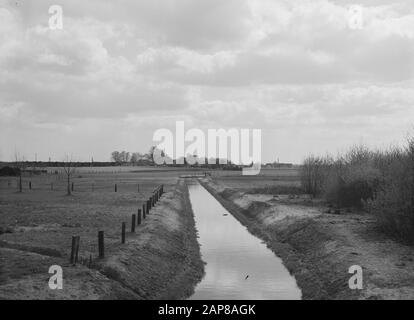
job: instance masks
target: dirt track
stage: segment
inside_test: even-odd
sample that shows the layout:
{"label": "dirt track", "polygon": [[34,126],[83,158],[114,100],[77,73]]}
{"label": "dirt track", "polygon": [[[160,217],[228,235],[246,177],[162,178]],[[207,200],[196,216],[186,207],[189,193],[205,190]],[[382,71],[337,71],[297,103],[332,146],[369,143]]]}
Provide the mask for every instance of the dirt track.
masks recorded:
{"label": "dirt track", "polygon": [[[414,280],[411,274],[414,270],[414,249],[392,240],[378,230],[374,217],[353,213],[343,213],[339,215],[326,213],[326,207],[320,204],[312,204],[310,199],[262,194],[251,194],[224,187],[219,181],[204,179],[202,183],[240,222],[247,226],[250,232],[263,239],[274,252],[283,259],[285,265],[296,278],[304,299],[414,299]],[[352,275],[347,272],[351,265],[360,265],[363,269],[363,290],[350,290],[347,281]]]}

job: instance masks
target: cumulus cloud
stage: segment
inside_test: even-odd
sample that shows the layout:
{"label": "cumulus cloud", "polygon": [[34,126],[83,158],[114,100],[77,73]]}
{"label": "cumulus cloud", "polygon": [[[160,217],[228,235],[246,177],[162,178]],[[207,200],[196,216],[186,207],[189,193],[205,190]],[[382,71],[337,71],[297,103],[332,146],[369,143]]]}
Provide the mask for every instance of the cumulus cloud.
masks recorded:
{"label": "cumulus cloud", "polygon": [[[410,0],[361,0],[362,24],[360,29],[349,28],[349,1],[341,0],[228,0],[201,0],[89,1],[62,1],[64,20],[63,30],[51,30],[48,26],[50,0],[32,2],[0,0],[0,130],[1,158],[8,160],[16,147],[45,158],[71,152],[88,159],[91,145],[95,145],[95,158],[106,160],[112,148],[145,149],[151,144],[152,131],[161,127],[174,127],[175,121],[185,120],[188,126],[204,128],[237,127],[261,127],[266,133],[263,158],[269,161],[274,158],[273,143],[286,155],[286,161],[299,161],[306,152],[332,150],[355,139],[363,138],[373,143],[380,137],[385,141],[399,141],[409,128],[414,98],[414,6]],[[54,145],[53,152],[45,141],[49,141]],[[289,141],[288,137],[295,140],[295,149]]]}

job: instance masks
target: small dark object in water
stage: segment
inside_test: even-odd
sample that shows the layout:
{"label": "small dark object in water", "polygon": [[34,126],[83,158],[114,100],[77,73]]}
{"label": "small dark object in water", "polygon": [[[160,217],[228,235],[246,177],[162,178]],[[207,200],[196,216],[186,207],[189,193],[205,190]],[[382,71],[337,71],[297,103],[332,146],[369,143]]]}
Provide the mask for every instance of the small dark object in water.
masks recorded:
{"label": "small dark object in water", "polygon": [[249,276],[248,274],[245,278],[245,281]]}
{"label": "small dark object in water", "polygon": [[223,214],[223,216],[228,216],[228,214]]}

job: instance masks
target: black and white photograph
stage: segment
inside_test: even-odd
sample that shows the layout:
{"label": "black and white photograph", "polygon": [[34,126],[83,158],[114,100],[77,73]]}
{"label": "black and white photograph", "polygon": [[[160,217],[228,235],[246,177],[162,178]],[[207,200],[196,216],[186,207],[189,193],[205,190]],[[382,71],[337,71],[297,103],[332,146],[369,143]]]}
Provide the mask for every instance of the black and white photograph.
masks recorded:
{"label": "black and white photograph", "polygon": [[90,0],[0,0],[0,300],[135,300],[134,309],[152,302],[150,319],[241,316],[258,316],[262,300],[405,300],[414,300],[414,2],[410,0]]}

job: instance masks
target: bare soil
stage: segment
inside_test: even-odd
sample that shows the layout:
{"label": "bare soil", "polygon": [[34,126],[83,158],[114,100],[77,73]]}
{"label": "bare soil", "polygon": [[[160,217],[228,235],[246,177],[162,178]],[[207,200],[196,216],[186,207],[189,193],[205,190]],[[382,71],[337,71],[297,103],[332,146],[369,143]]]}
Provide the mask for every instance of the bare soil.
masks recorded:
{"label": "bare soil", "polygon": [[[379,230],[374,216],[357,212],[328,213],[329,209],[321,201],[313,201],[305,196],[259,194],[248,192],[247,183],[251,189],[258,187],[248,182],[240,183],[233,188],[228,187],[228,180],[223,181],[219,179],[202,179],[202,184],[242,223],[254,234],[264,240],[268,246],[281,258],[288,269],[296,278],[304,299],[414,299],[414,248],[391,239]],[[352,265],[360,265],[363,270],[363,290],[351,290],[348,284],[349,278],[353,275],[347,272]]]}

